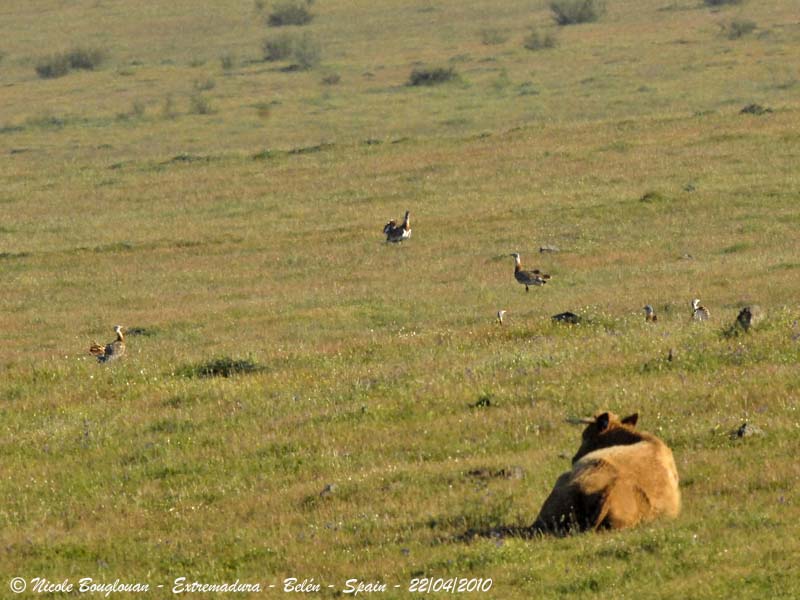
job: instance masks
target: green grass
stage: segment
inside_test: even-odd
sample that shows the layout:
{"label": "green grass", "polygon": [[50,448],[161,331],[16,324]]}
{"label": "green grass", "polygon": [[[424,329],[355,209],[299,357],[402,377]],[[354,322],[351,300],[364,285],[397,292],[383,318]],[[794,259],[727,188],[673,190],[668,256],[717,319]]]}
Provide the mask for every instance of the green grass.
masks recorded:
{"label": "green grass", "polygon": [[[730,41],[719,35],[719,16],[698,2],[610,1],[600,22],[560,29],[558,46],[533,54],[522,45],[529,30],[553,26],[548,2],[441,2],[416,4],[314,2],[307,30],[322,47],[320,69],[289,72],[263,60],[264,16],[250,2],[176,3],[153,8],[123,1],[36,4],[13,0],[2,22],[4,101],[0,114],[0,271],[0,586],[15,576],[139,580],[170,586],[175,578],[280,583],[286,576],[343,586],[349,577],[407,586],[412,577],[492,577],[497,598],[719,597],[794,598],[798,596],[797,364],[800,359],[797,211],[798,104],[791,60],[800,45],[792,1],[737,5],[735,17],[759,23],[759,33]],[[641,413],[640,426],[670,443],[682,478],[682,516],[624,532],[540,540],[464,536],[472,529],[527,526],[579,444],[579,431],[564,420],[602,410]],[[72,47],[79,40],[108,51],[100,68],[50,80],[37,77],[33,67],[46,52]],[[133,330],[124,360],[101,366],[86,352],[91,341],[109,341],[118,322]],[[547,286],[526,292],[513,278],[512,252],[554,276]],[[458,84],[408,87],[409,73],[424,64],[456,69]],[[724,336],[743,304],[759,303],[767,318],[747,335]],[[414,235],[401,245],[386,245],[380,228],[409,209]],[[689,301],[696,296],[712,311],[711,323],[689,323]],[[728,434],[747,419],[765,434],[733,441]],[[550,316],[569,309],[585,318],[579,327],[551,323]],[[486,44],[480,31],[502,31],[508,42]],[[751,103],[774,109],[757,117],[738,113]],[[641,308],[653,304],[660,322],[649,327]],[[500,308],[508,310],[503,328],[493,322]],[[326,72],[339,75],[336,86],[321,82]],[[410,597],[391,587],[382,597]]]}

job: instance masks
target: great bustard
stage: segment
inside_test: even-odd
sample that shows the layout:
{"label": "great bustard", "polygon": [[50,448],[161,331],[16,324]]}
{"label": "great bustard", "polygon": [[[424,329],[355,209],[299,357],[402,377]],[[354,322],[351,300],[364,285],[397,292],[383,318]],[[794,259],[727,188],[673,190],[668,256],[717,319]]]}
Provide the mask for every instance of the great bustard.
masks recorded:
{"label": "great bustard", "polygon": [[646,322],[657,322],[658,319],[654,309],[651,305],[647,304],[643,308],[645,315]]}
{"label": "great bustard", "polygon": [[710,311],[705,307],[701,305],[699,299],[696,298],[692,300],[692,321],[706,321],[710,319]]}
{"label": "great bustard", "polygon": [[383,232],[386,236],[386,241],[396,243],[401,242],[406,239],[410,238],[411,234],[410,221],[410,211],[406,211],[403,222],[400,226],[397,226],[395,220],[391,220],[383,227]]}
{"label": "great bustard", "polygon": [[550,278],[550,275],[543,273],[537,269],[530,271],[523,270],[521,266],[520,256],[518,252],[510,254],[515,258],[515,269],[514,274],[516,281],[525,286],[526,292],[529,291],[529,286],[533,285],[538,286],[545,285]]}
{"label": "great bustard", "polygon": [[498,310],[496,315],[497,317],[497,322],[500,326],[504,324],[504,318],[508,311],[500,309],[502,310]]}
{"label": "great bustard", "polygon": [[763,316],[763,312],[758,305],[753,305],[742,308],[737,317],[736,322],[740,328],[746,332],[753,326],[754,326],[762,320]]}
{"label": "great bustard", "polygon": [[102,363],[109,362],[117,359],[125,354],[126,347],[124,339],[122,326],[117,325],[113,328],[117,336],[114,341],[109,343],[104,346],[96,343],[91,344],[89,351],[92,355],[96,356],[98,361]]}

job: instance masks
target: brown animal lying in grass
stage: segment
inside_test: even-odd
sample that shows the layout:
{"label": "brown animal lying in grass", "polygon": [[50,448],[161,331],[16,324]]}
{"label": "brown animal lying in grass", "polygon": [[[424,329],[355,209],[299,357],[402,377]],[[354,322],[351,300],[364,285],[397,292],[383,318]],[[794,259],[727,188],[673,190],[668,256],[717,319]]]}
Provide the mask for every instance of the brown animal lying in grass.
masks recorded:
{"label": "brown animal lying in grass", "polygon": [[635,430],[638,413],[621,419],[612,413],[605,412],[582,422],[589,423],[584,431],[582,444],[572,460],[573,469],[559,477],[553,490],[545,501],[532,528],[533,532],[562,535],[575,531],[624,528],[661,516],[676,517],[680,509],[680,495],[678,487],[678,475],[671,450],[655,435]]}

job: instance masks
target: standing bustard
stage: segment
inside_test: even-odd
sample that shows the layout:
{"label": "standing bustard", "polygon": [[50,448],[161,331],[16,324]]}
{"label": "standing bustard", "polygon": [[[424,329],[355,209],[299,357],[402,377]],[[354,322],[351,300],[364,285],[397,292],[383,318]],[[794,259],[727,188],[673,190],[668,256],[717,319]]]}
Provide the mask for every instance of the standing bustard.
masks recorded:
{"label": "standing bustard", "polygon": [[540,286],[545,285],[550,278],[549,274],[542,273],[539,269],[528,271],[522,269],[519,252],[510,254],[515,258],[515,269],[514,274],[515,278],[520,284],[525,285],[526,292],[528,292],[531,285]]}
{"label": "standing bustard", "polygon": [[126,347],[124,339],[122,326],[117,325],[113,328],[117,336],[115,340],[103,346],[95,342],[90,347],[88,352],[97,357],[98,362],[103,363],[113,361],[119,358],[125,354]]}
{"label": "standing bustard", "polygon": [[410,238],[411,234],[410,221],[410,211],[406,211],[403,222],[400,226],[397,226],[395,220],[391,220],[383,227],[383,232],[386,236],[386,241],[396,243],[401,242],[406,239]]}
{"label": "standing bustard", "polygon": [[691,301],[692,311],[692,321],[706,321],[710,319],[710,311],[705,307],[701,305],[699,299],[696,298]]}
{"label": "standing bustard", "polygon": [[645,312],[645,316],[646,322],[657,322],[658,319],[654,309],[651,305],[648,304],[643,307],[643,309]]}

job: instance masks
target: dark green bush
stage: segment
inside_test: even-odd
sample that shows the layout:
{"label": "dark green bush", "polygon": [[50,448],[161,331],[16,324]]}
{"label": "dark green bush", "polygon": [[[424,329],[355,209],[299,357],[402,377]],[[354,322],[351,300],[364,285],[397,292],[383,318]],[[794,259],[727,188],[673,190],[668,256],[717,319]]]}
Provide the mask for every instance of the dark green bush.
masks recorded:
{"label": "dark green bush", "polygon": [[295,37],[291,32],[283,32],[265,39],[262,46],[264,59],[267,61],[273,61],[286,60],[291,56]]}
{"label": "dark green bush", "polygon": [[106,59],[106,54],[104,50],[98,48],[82,47],[78,47],[71,50],[66,54],[70,67],[74,69],[94,70],[100,66]]}
{"label": "dark green bush", "polygon": [[422,68],[414,69],[410,75],[408,85],[413,86],[427,86],[439,84],[447,82],[457,78],[457,74],[452,67],[445,68],[441,67],[436,67],[432,68]]}
{"label": "dark green bush", "polygon": [[56,78],[64,76],[69,72],[70,68],[69,60],[65,54],[57,54],[40,60],[35,67],[36,72],[40,78]]}
{"label": "dark green bush", "polygon": [[259,365],[250,359],[235,359],[228,357],[222,357],[194,365],[188,365],[178,370],[178,374],[188,377],[198,377],[202,378],[217,377],[230,377],[236,375],[254,373],[261,371],[265,368]]}
{"label": "dark green bush", "polygon": [[308,23],[312,20],[313,16],[308,10],[306,3],[295,0],[285,0],[274,7],[272,12],[267,19],[267,24],[273,27],[277,27],[291,25],[304,25]]}
{"label": "dark green bush", "polygon": [[605,11],[605,7],[601,0],[553,0],[550,4],[550,8],[558,25],[568,25],[592,22],[597,21]]}

